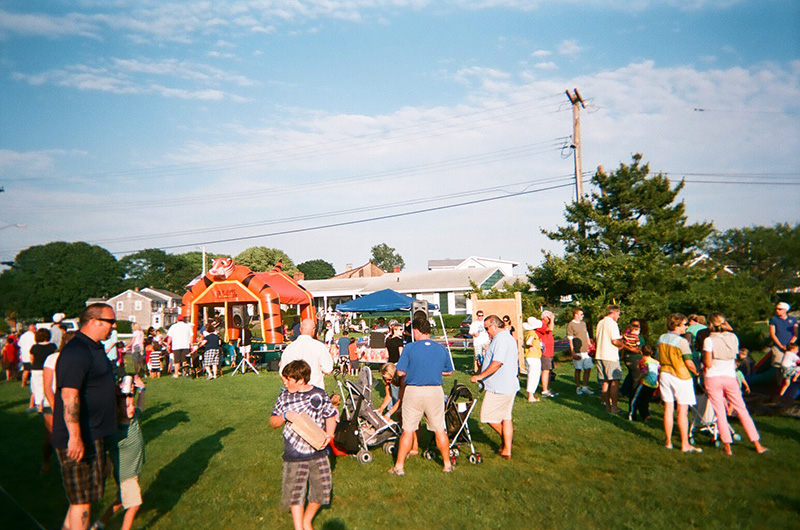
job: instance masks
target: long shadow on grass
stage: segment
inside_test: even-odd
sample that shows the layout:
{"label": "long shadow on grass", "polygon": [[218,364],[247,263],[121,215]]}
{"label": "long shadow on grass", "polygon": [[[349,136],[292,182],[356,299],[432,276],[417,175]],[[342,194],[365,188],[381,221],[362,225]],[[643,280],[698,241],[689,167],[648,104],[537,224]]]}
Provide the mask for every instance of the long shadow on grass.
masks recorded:
{"label": "long shadow on grass", "polygon": [[149,442],[155,439],[163,433],[172,429],[183,423],[187,423],[190,421],[187,411],[172,411],[164,416],[153,418],[146,422],[146,427],[143,428],[146,441]]}
{"label": "long shadow on grass", "polygon": [[658,431],[654,430],[650,432],[642,430],[641,424],[630,422],[624,417],[610,414],[596,401],[591,403],[591,399],[598,400],[598,396],[589,396],[582,398],[587,401],[581,400],[577,395],[567,392],[562,392],[559,396],[553,399],[555,403],[589,415],[607,423],[612,424],[618,428],[627,432],[638,436],[655,440],[660,440]]}
{"label": "long shadow on grass", "polygon": [[223,448],[221,440],[233,431],[233,427],[228,427],[195,442],[171,462],[162,468],[151,485],[145,493],[146,498],[154,500],[155,505],[144,513],[151,511],[155,512],[145,526],[155,525],[158,520],[173,509],[179,501],[183,494],[197,482],[203,474],[213,456]]}
{"label": "long shadow on grass", "polygon": [[773,435],[788,439],[791,439],[797,442],[800,442],[800,431],[786,428],[776,427],[764,422],[757,422],[757,429],[761,432],[767,432]]}
{"label": "long shadow on grass", "polygon": [[0,410],[4,410],[12,408],[21,405],[27,404],[30,401],[27,399],[20,399],[22,400],[13,401],[5,403],[1,405],[0,406]]}
{"label": "long shadow on grass", "polygon": [[143,423],[147,421],[150,418],[156,415],[162,411],[172,406],[172,402],[163,402],[152,406],[147,406],[142,412],[140,421]]}
{"label": "long shadow on grass", "polygon": [[323,530],[347,530],[347,527],[343,521],[337,519],[333,519],[325,522],[322,527]]}

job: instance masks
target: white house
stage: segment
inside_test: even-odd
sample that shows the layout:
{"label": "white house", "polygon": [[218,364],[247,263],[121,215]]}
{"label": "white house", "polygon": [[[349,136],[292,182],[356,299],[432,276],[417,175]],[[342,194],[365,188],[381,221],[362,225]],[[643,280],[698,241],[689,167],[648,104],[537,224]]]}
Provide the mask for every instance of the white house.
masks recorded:
{"label": "white house", "polygon": [[463,259],[452,259],[428,260],[428,271],[439,270],[468,269],[481,268],[493,269],[498,268],[502,271],[503,275],[509,277],[513,276],[513,268],[520,264],[512,261],[474,256]]}

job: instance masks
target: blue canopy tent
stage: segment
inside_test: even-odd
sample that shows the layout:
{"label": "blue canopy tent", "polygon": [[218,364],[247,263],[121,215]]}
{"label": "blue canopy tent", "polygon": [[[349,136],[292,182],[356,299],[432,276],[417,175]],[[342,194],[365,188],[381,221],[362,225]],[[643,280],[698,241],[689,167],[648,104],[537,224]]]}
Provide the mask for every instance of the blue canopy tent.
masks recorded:
{"label": "blue canopy tent", "polygon": [[[359,313],[370,312],[411,311],[415,300],[411,297],[397,292],[390,289],[384,289],[347,302],[337,304],[336,310],[340,312],[355,312]],[[440,321],[448,352],[450,352],[449,343],[441,314],[440,315]],[[438,305],[429,302],[417,300],[417,302],[426,302],[428,310],[438,310]]]}
{"label": "blue canopy tent", "polygon": [[[383,312],[403,310],[410,310],[412,306],[413,298],[389,289],[384,289],[347,302],[338,304],[336,310],[342,312]],[[434,304],[428,303],[428,309],[438,310],[438,306]]]}

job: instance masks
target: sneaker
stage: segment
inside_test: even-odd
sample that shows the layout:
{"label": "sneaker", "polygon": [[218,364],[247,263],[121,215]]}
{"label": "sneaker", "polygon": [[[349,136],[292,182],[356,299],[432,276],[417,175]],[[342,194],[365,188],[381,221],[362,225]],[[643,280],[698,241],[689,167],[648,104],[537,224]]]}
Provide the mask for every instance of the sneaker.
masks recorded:
{"label": "sneaker", "polygon": [[581,388],[583,388],[583,394],[588,395],[593,395],[596,393],[589,388],[585,386]]}
{"label": "sneaker", "polygon": [[558,394],[549,390],[541,393],[542,397],[546,397],[551,398],[557,396]]}
{"label": "sneaker", "polygon": [[582,387],[577,387],[576,390],[576,394],[579,395],[583,395],[584,393],[584,388]]}

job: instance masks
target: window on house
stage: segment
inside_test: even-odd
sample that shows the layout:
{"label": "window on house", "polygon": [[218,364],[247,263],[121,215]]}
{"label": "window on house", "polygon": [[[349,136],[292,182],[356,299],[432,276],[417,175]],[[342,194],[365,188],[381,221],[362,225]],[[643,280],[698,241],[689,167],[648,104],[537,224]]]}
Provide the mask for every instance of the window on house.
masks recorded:
{"label": "window on house", "polygon": [[124,303],[121,301],[117,301],[116,304],[116,310],[118,311],[122,311],[124,308]]}
{"label": "window on house", "polygon": [[128,317],[128,321],[134,323],[132,322],[136,322],[136,318],[135,315],[131,315]]}
{"label": "window on house", "polygon": [[134,310],[138,310],[137,311],[142,309],[142,302],[139,300],[138,300],[134,302]]}

